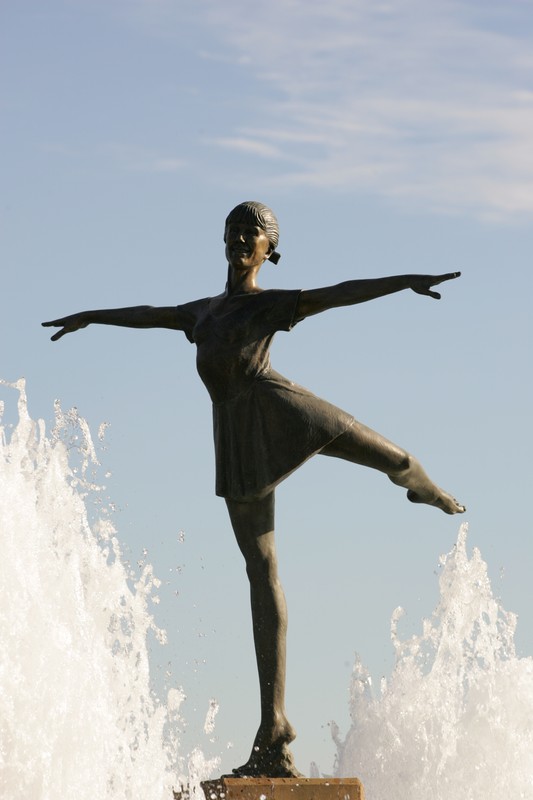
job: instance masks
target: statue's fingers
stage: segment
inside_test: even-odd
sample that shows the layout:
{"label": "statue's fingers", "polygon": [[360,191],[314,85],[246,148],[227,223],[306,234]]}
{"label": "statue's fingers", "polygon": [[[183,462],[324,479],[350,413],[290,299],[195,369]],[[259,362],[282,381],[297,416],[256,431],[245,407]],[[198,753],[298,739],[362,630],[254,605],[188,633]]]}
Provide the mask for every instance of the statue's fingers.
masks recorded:
{"label": "statue's fingers", "polygon": [[448,280],[455,279],[461,276],[461,272],[460,271],[458,272],[448,273],[438,277],[440,278],[436,282],[436,283],[440,283]]}
{"label": "statue's fingers", "polygon": [[431,298],[435,299],[441,299],[440,293],[431,290],[430,286],[420,286],[418,287],[412,287],[413,291],[421,295],[433,297]]}
{"label": "statue's fingers", "polygon": [[57,341],[64,335],[69,331],[65,328],[63,328],[63,329],[57,332],[53,335],[51,337],[51,341]]}

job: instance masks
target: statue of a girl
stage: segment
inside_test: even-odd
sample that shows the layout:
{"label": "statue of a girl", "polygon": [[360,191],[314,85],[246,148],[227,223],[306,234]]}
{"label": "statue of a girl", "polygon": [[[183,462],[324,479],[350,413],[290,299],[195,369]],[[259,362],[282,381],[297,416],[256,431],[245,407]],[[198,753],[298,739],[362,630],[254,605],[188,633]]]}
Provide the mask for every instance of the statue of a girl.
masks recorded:
{"label": "statue of a girl", "polygon": [[432,505],[449,514],[462,513],[466,508],[431,481],[416,458],[344,412],[277,373],[271,368],[269,350],[275,332],[288,331],[302,319],[336,307],[353,305],[406,289],[437,299],[441,297],[431,287],[459,276],[458,272],[441,275],[402,275],[377,279],[355,280],[312,290],[262,290],[257,283],[260,268],[267,258],[277,264],[278,224],[273,212],[261,203],[247,202],[238,205],[226,219],[224,237],[229,272],[225,290],[219,295],[172,307],[143,306],[82,312],[42,324],[61,328],[51,340],[94,323],[140,328],[166,328],[180,330],[197,346],[197,369],[213,401],[216,466],[216,494],[225,498],[236,540],[245,560],[250,584],[254,639],[260,683],[261,721],[248,762],[233,771],[236,776],[298,777],[288,745],[296,736],[284,710],[287,615],[284,594],[278,578],[274,531],[274,487],[315,454],[334,456],[381,471],[395,484],[406,489],[409,501]]}

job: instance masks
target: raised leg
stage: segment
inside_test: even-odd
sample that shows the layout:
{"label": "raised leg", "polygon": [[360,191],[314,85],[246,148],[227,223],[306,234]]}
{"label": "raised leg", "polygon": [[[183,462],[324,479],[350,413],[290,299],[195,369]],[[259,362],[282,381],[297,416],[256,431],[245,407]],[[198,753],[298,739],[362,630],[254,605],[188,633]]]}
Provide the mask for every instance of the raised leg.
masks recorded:
{"label": "raised leg", "polygon": [[449,494],[432,482],[416,458],[371,429],[356,421],[351,427],[323,449],[321,454],[345,459],[354,463],[373,468],[385,473],[392,482],[407,489],[407,497],[411,502],[428,504],[439,508],[448,514],[463,513],[466,509]]}
{"label": "raised leg", "polygon": [[278,575],[274,533],[274,492],[260,500],[243,503],[226,499],[232,525],[239,547],[245,559],[250,588],[254,640],[260,685],[261,709],[261,721],[248,762],[233,772],[240,776],[297,777],[301,775],[295,767],[288,745],[296,735],[286,716],[285,703],[287,609],[283,591]]}

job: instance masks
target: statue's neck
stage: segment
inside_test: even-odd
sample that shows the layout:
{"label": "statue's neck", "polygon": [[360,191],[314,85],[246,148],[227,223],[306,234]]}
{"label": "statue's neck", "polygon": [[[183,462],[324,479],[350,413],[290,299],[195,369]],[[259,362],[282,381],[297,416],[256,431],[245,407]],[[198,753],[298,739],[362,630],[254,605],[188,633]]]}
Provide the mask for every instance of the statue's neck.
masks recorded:
{"label": "statue's neck", "polygon": [[257,283],[259,268],[247,270],[235,270],[229,264],[226,288],[227,295],[246,293],[255,293],[261,290]]}

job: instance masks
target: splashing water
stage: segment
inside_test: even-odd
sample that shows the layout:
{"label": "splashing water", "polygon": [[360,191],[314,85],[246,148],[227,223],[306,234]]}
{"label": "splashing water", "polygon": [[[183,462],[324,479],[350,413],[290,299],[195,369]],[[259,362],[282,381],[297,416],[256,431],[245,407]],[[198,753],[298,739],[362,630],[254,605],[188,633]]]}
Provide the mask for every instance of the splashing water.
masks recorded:
{"label": "splashing water", "polygon": [[[151,630],[161,642],[165,635],[155,624],[146,606],[153,586],[158,586],[150,565],[145,565],[141,576],[134,580],[122,561],[114,529],[105,514],[90,523],[85,499],[99,488],[88,479],[88,466],[97,460],[87,424],[74,409],[65,414],[56,403],[56,428],[46,437],[43,421],[35,423],[28,414],[23,380],[6,385],[19,390],[19,421],[9,437],[0,426],[0,642],[0,794],[1,798],[52,800],[62,797],[105,800],[172,798],[172,787],[181,785],[177,732],[181,691],[172,689],[166,706],[159,703],[151,692],[146,637]],[[205,762],[197,751],[190,761],[196,784],[215,764]]]}
{"label": "splashing water", "polygon": [[[88,427],[74,409],[64,414],[56,404],[56,425],[47,437],[43,421],[35,423],[28,414],[23,381],[6,385],[19,390],[19,422],[8,437],[0,425],[0,545],[0,797],[11,800],[73,798],[77,800],[172,800],[172,789],[188,782],[194,800],[200,799],[199,781],[208,777],[218,765],[195,749],[187,759],[178,757],[179,709],[184,693],[172,688],[164,705],[151,692],[146,638],[150,630],[162,642],[165,636],[146,609],[156,582],[151,566],[143,563],[142,575],[134,579],[121,559],[118,541],[101,501],[97,520],[90,519],[88,499],[99,494],[89,477],[90,465],[98,463]],[[398,632],[401,608],[393,614],[392,635],[397,661],[391,680],[382,682],[380,696],[373,698],[370,677],[359,661],[355,664],[351,686],[352,727],[343,742],[337,734],[338,774],[362,778],[368,800],[458,800],[485,800],[492,797],[533,800],[533,658],[516,658],[514,647],[515,616],[504,611],[492,595],[486,567],[477,549],[469,559],[466,550],[466,526],[462,526],[454,552],[442,558],[439,605],[420,635],[401,642]],[[212,700],[204,726],[211,733],[218,705]]]}
{"label": "splashing water", "polygon": [[401,642],[396,629],[403,610],[398,608],[392,617],[391,633],[396,655],[396,664],[390,681],[382,681],[380,697],[373,699],[370,676],[358,660],[354,667],[351,685],[351,706],[352,726],[344,742],[335,734],[338,751],[338,774],[357,775],[365,785],[367,800],[389,800],[394,797],[416,800],[483,800],[496,797],[533,799],[533,658],[516,658],[514,643],[516,616],[504,611],[492,594],[486,566],[476,548],[469,560],[466,549],[467,525],[462,525],[454,551],[441,558],[440,601],[431,619],[424,621],[422,634]]}

